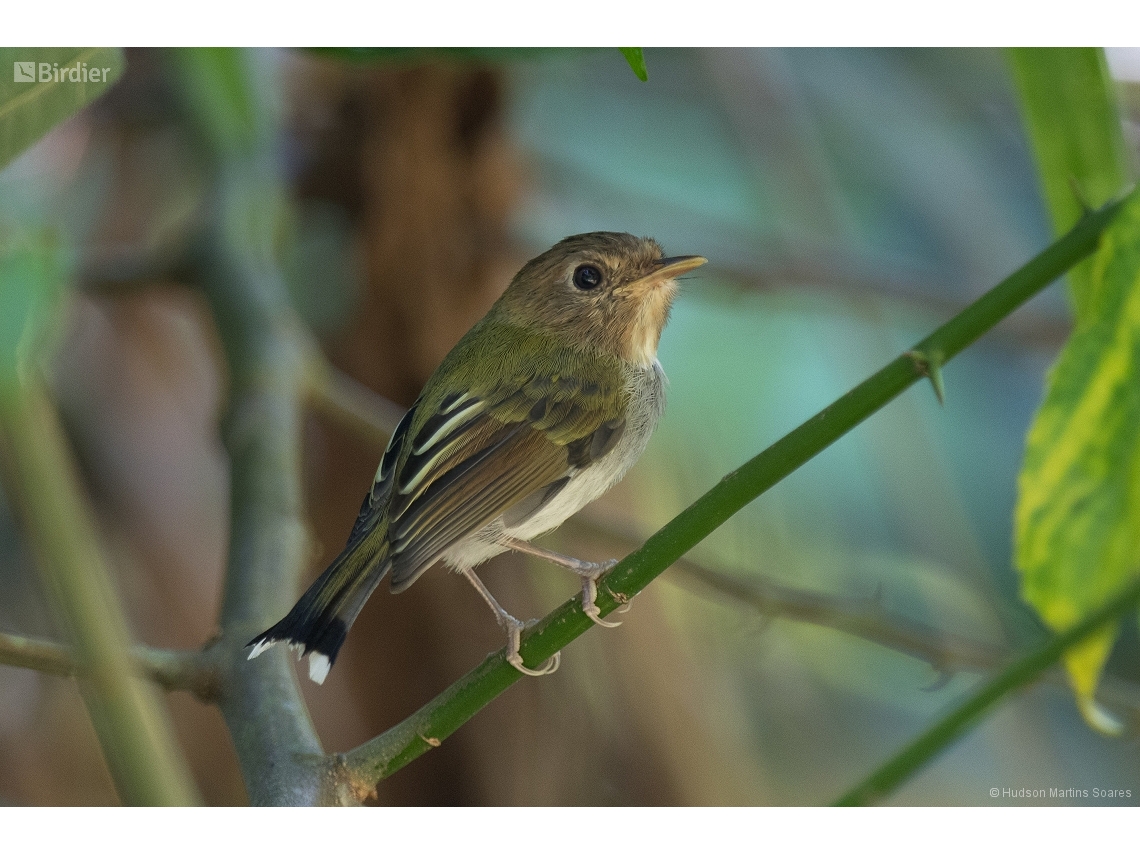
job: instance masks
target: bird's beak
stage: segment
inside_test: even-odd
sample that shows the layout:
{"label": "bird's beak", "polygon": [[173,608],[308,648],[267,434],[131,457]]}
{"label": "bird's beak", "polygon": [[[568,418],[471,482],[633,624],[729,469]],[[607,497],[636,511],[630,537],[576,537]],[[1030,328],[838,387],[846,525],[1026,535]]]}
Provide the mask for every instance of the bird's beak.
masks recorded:
{"label": "bird's beak", "polygon": [[656,269],[633,284],[638,290],[648,290],[663,282],[673,279],[706,263],[707,259],[701,256],[680,256],[664,258],[659,260]]}

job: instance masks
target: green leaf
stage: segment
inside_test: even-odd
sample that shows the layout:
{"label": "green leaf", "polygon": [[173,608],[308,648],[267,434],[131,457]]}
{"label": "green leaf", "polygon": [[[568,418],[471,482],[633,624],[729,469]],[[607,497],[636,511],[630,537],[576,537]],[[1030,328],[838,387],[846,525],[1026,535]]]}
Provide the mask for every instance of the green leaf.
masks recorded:
{"label": "green leaf", "polygon": [[[1140,202],[1134,199],[1127,204],[1107,232],[1088,272],[1094,297],[1051,371],[1046,398],[1028,435],[1015,518],[1016,562],[1022,576],[1022,593],[1051,628],[1060,631],[1072,626],[1140,573]],[[1116,724],[1096,707],[1093,695],[1118,630],[1116,625],[1066,654],[1066,663],[1079,705],[1087,720],[1100,730],[1116,731]]]}
{"label": "green leaf", "polygon": [[619,49],[636,76],[643,82],[647,81],[648,76],[642,48],[623,47]]}
{"label": "green leaf", "polygon": [[77,112],[113,84],[123,72],[126,62],[119,48],[0,48],[0,169],[54,127]]}
{"label": "green leaf", "polygon": [[42,354],[45,342],[54,325],[67,271],[66,256],[59,244],[48,231],[42,229],[33,234],[5,230],[0,222],[0,404],[17,393],[27,379],[28,373]]}
{"label": "green leaf", "polygon": [[[1007,53],[1021,99],[1026,127],[1036,158],[1045,197],[1056,235],[1066,233],[1082,214],[1084,204],[1095,208],[1117,195],[1130,179],[1127,153],[1115,91],[1101,48],[1017,48]],[[1084,313],[1091,296],[1090,263],[1085,263],[1069,273],[1070,286],[1078,316]]]}

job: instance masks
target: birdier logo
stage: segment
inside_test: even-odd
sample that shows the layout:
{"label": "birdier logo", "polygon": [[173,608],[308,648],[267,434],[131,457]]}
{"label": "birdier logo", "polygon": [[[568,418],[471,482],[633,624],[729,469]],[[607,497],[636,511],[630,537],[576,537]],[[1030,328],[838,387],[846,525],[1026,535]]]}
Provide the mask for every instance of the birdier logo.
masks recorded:
{"label": "birdier logo", "polygon": [[111,68],[107,67],[98,68],[90,67],[84,62],[77,62],[73,65],[60,67],[58,63],[26,61],[15,61],[14,66],[14,82],[19,83],[63,83],[67,82],[78,83],[108,83]]}

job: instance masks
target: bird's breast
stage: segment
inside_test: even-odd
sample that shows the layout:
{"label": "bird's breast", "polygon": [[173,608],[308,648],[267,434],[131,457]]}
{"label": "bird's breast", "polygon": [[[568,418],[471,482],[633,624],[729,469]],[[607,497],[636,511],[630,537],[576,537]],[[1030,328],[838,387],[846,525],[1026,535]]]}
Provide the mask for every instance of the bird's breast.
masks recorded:
{"label": "bird's breast", "polygon": [[625,415],[626,423],[620,440],[605,456],[580,471],[572,474],[569,483],[539,512],[504,533],[520,539],[528,540],[556,527],[588,503],[599,497],[622,478],[642,454],[664,409],[665,401],[665,375],[659,363],[655,359],[649,366],[627,365],[624,379],[629,401]]}

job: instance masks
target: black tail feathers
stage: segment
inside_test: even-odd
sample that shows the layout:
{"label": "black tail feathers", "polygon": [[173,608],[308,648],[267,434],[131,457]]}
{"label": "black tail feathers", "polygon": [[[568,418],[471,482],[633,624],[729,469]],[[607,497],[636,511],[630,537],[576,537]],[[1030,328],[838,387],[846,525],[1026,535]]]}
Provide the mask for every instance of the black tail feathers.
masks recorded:
{"label": "black tail feathers", "polygon": [[337,656],[349,629],[368,598],[386,574],[391,563],[383,552],[374,550],[369,555],[363,542],[346,549],[307,590],[283,619],[250,641],[246,646],[252,648],[247,658],[252,659],[274,644],[283,642],[300,651],[299,656],[309,655],[309,676],[314,682],[323,683]]}
{"label": "black tail feathers", "polygon": [[283,619],[249,642],[246,646],[252,648],[248,658],[253,659],[269,647],[279,642],[285,642],[292,648],[299,649],[299,656],[310,655],[309,677],[318,683],[323,683],[347,635],[348,627],[340,617],[306,609],[303,599]]}

